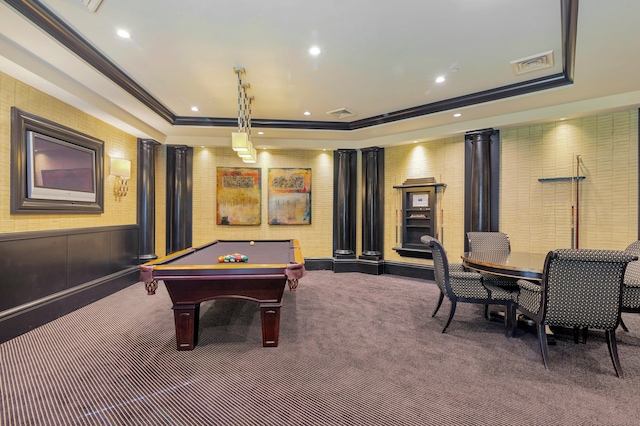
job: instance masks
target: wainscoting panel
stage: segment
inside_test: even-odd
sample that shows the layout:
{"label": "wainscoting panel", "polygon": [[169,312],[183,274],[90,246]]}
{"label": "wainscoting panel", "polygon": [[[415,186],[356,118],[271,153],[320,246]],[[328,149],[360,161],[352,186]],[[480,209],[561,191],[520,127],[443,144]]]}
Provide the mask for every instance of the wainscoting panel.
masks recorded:
{"label": "wainscoting panel", "polygon": [[0,235],[0,342],[3,342],[137,282],[139,274],[139,225],[116,226],[5,234]]}

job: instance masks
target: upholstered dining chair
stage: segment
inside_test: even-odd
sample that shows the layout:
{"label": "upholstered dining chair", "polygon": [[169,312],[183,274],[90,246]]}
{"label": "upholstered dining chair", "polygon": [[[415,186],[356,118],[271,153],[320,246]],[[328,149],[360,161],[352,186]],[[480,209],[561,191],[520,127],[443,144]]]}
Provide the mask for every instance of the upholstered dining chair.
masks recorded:
{"label": "upholstered dining chair", "polygon": [[424,236],[420,239],[424,244],[428,244],[432,251],[435,280],[440,290],[439,300],[431,317],[435,317],[445,297],[450,300],[451,306],[448,319],[442,331],[445,333],[453,318],[458,303],[489,304],[497,304],[504,305],[508,312],[504,320],[506,337],[510,337],[514,330],[510,319],[515,317],[514,304],[516,298],[514,292],[497,286],[483,283],[480,273],[465,271],[462,265],[457,263],[450,264],[445,251],[440,242],[431,236]]}
{"label": "upholstered dining chair", "polygon": [[548,351],[545,325],[566,327],[604,330],[611,359],[618,377],[624,376],[619,362],[615,332],[620,320],[621,288],[625,271],[629,262],[639,259],[634,255],[625,251],[574,249],[559,249],[548,253],[545,260],[541,284],[535,283],[522,279],[517,282],[521,290],[518,295],[516,308],[536,323],[537,334],[545,368],[548,369]]}
{"label": "upholstered dining chair", "polygon": [[469,245],[469,251],[493,251],[493,250],[509,252],[511,250],[509,236],[502,232],[489,232],[471,231],[466,234]]}
{"label": "upholstered dining chair", "polygon": [[[468,245],[468,251],[497,251],[509,253],[511,250],[510,241],[508,235],[502,232],[489,232],[471,231],[466,234]],[[517,279],[513,278],[500,276],[495,274],[481,273],[484,282],[512,290],[518,290]],[[485,306],[485,317],[488,317],[488,305]]]}
{"label": "upholstered dining chair", "polygon": [[[627,267],[624,278],[622,290],[622,301],[621,312],[636,313],[640,313],[640,260],[631,262]],[[632,243],[624,250],[640,258],[640,240]],[[622,330],[629,332],[621,317],[620,326],[624,329]]]}

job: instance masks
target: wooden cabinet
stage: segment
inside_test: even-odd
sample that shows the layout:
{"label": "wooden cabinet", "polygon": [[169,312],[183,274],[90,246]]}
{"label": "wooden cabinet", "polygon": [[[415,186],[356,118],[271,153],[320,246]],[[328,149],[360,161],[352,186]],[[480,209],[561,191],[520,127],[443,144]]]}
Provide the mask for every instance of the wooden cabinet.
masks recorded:
{"label": "wooden cabinet", "polygon": [[428,235],[441,240],[440,217],[441,217],[440,196],[447,184],[436,183],[434,178],[421,178],[419,179],[408,179],[401,185],[393,186],[400,191],[397,210],[398,220],[396,224],[396,247],[392,248],[402,256],[425,258],[431,258],[431,251],[421,240],[421,236]]}

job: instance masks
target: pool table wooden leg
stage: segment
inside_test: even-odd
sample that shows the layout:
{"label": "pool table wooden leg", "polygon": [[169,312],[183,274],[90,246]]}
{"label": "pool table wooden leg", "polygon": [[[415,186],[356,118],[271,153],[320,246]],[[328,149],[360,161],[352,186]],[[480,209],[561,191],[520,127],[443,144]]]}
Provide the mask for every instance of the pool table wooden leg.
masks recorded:
{"label": "pool table wooden leg", "polygon": [[277,347],[278,345],[280,313],[281,304],[265,303],[260,304],[261,315],[262,331],[263,347]]}
{"label": "pool table wooden leg", "polygon": [[176,337],[177,350],[192,350],[197,345],[199,312],[200,304],[194,304],[190,305],[173,305]]}

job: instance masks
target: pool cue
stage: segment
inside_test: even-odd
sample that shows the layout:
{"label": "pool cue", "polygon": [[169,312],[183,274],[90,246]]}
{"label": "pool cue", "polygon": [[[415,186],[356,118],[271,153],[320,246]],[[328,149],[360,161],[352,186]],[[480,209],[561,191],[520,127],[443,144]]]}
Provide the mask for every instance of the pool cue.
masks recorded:
{"label": "pool cue", "polygon": [[571,178],[571,249],[577,248],[575,246],[575,194],[575,187],[574,189],[575,182],[573,172],[574,174],[574,164],[575,154],[572,154]]}
{"label": "pool cue", "polygon": [[576,175],[575,180],[576,178],[575,189],[576,195],[575,202],[576,207],[575,224],[575,233],[576,249],[579,248],[579,185],[580,155],[576,153]]}

